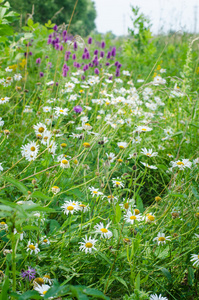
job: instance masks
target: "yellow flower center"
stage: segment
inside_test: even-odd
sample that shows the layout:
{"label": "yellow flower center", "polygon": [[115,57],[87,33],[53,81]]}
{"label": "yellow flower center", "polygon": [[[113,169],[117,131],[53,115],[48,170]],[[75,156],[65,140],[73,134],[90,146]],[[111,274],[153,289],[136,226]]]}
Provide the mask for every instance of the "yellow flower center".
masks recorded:
{"label": "yellow flower center", "polygon": [[101,228],[103,229],[100,229],[102,233],[107,233],[109,231],[105,228]]}
{"label": "yellow flower center", "polygon": [[11,77],[7,77],[6,80],[10,81],[12,78]]}
{"label": "yellow flower center", "polygon": [[37,278],[33,281],[37,283],[40,285],[44,284],[44,280],[43,279],[38,277],[39,278]]}
{"label": "yellow flower center", "polygon": [[145,154],[148,156],[151,156],[151,154],[149,153]]}
{"label": "yellow flower center", "polygon": [[6,98],[1,98],[1,101],[4,101],[5,99]]}
{"label": "yellow flower center", "polygon": [[146,131],[146,128],[142,128],[142,131]]}
{"label": "yellow flower center", "polygon": [[74,210],[74,207],[72,206],[68,206],[67,209],[67,210],[71,211]]}
{"label": "yellow flower center", "polygon": [[97,191],[93,191],[94,195],[95,194],[99,193]]}
{"label": "yellow flower center", "polygon": [[124,208],[127,209],[129,208],[129,203],[128,202],[124,204]]}
{"label": "yellow flower center", "polygon": [[44,275],[44,278],[50,279],[52,278],[48,275]]}
{"label": "yellow flower center", "polygon": [[78,160],[76,158],[73,162],[76,164],[78,164]]}
{"label": "yellow flower center", "polygon": [[138,215],[140,213],[139,209],[134,209],[135,215]]}
{"label": "yellow flower center", "polygon": [[68,145],[66,143],[62,143],[61,146],[62,147],[66,147]]}
{"label": "yellow flower center", "polygon": [[120,145],[119,147],[120,149],[124,149],[124,146]]}
{"label": "yellow flower center", "polygon": [[62,160],[62,164],[66,164],[64,165],[68,164],[68,160],[64,159]]}
{"label": "yellow flower center", "polygon": [[43,133],[44,132],[44,128],[42,127],[41,127],[37,130],[41,133]]}
{"label": "yellow flower center", "polygon": [[116,160],[121,163],[123,160],[121,159]]}
{"label": "yellow flower center", "polygon": [[43,242],[46,243],[49,241],[46,239],[44,239]]}
{"label": "yellow flower center", "polygon": [[93,244],[91,242],[87,242],[85,245],[86,248],[92,248]]}
{"label": "yellow flower center", "polygon": [[180,161],[175,164],[179,165],[184,165],[184,163]]}
{"label": "yellow flower center", "polygon": [[6,223],[5,222],[1,222],[0,224],[2,225],[6,225]]}
{"label": "yellow flower center", "polygon": [[150,215],[147,216],[150,221],[154,221],[155,220],[154,216]]}
{"label": "yellow flower center", "polygon": [[90,146],[90,144],[86,142],[84,144],[83,142],[83,146],[86,148],[89,148]]}
{"label": "yellow flower center", "polygon": [[110,199],[111,199],[115,198],[114,197],[110,195],[108,196],[106,197]]}
{"label": "yellow flower center", "polygon": [[132,220],[136,220],[136,216],[132,215],[134,216],[130,216],[131,221]]}
{"label": "yellow flower center", "polygon": [[156,198],[155,196],[155,201],[159,202],[161,199],[161,197],[157,196]]}
{"label": "yellow flower center", "polygon": [[45,295],[47,292],[48,291],[43,291],[43,295]]}
{"label": "yellow flower center", "polygon": [[64,112],[64,110],[62,109],[58,110],[61,112]]}
{"label": "yellow flower center", "polygon": [[29,245],[28,247],[30,248],[28,249],[35,250],[36,247],[33,245]]}
{"label": "yellow flower center", "polygon": [[92,126],[88,123],[85,123],[86,126]]}
{"label": "yellow flower center", "polygon": [[115,182],[116,185],[120,185],[122,183],[118,181]]}
{"label": "yellow flower center", "polygon": [[159,236],[158,241],[160,241],[162,242],[166,240],[165,237],[160,237]]}
{"label": "yellow flower center", "polygon": [[36,150],[34,146],[33,145],[30,149],[31,151],[35,151]]}
{"label": "yellow flower center", "polygon": [[86,208],[86,205],[82,204],[81,204],[78,206],[85,208]]}
{"label": "yellow flower center", "polygon": [[59,189],[59,187],[57,186],[53,186],[53,189]]}

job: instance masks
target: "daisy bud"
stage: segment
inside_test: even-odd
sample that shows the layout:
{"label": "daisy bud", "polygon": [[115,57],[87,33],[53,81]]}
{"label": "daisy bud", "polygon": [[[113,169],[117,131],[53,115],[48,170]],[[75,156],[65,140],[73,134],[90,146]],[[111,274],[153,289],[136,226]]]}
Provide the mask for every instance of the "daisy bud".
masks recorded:
{"label": "daisy bud", "polygon": [[4,134],[8,137],[10,135],[10,131],[8,130],[4,130]]}
{"label": "daisy bud", "polygon": [[156,198],[155,196],[155,201],[158,202],[162,201],[161,200],[161,197],[157,196]]}
{"label": "daisy bud", "polygon": [[62,147],[64,148],[68,145],[66,143],[62,143],[61,146]]}

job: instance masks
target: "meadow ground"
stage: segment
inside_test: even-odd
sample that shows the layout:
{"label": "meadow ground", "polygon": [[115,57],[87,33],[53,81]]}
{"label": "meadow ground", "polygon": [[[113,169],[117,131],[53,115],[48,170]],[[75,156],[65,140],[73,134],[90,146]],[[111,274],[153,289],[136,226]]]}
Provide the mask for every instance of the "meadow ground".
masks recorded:
{"label": "meadow ground", "polygon": [[198,51],[199,39],[185,34],[153,38],[140,52],[133,39],[111,40],[109,35],[104,36],[96,35],[84,40],[78,36],[74,37],[51,23],[42,26],[29,19],[28,25],[24,27],[25,33],[20,33],[1,44],[0,97],[1,154],[0,169],[1,186],[0,191],[0,249],[1,300],[12,299],[122,299],[126,300],[135,299],[165,300],[170,299],[199,299],[199,189],[197,184],[199,159],[198,154],[198,104],[199,80]]}

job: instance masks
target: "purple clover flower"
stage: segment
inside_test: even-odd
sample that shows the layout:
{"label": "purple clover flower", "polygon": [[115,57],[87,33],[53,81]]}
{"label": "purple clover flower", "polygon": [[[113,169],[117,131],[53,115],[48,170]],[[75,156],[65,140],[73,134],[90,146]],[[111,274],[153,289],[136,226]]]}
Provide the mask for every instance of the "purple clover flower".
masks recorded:
{"label": "purple clover flower", "polygon": [[36,64],[40,64],[41,62],[41,58],[37,58],[36,60]]}
{"label": "purple clover flower", "polygon": [[20,275],[22,275],[20,276],[24,279],[26,279],[30,281],[36,277],[36,270],[34,268],[28,267],[28,270],[23,270]]}
{"label": "purple clover flower", "polygon": [[79,114],[80,113],[83,111],[82,107],[79,105],[76,106],[72,109],[77,113]]}
{"label": "purple clover flower", "polygon": [[44,73],[42,72],[40,72],[40,78],[43,77],[44,77]]}

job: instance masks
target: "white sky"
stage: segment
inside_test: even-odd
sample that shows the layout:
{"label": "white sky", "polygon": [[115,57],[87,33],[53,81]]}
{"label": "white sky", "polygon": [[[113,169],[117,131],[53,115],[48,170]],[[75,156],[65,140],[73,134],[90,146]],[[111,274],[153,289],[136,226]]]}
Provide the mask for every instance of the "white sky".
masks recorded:
{"label": "white sky", "polygon": [[128,34],[128,27],[132,28],[132,22],[130,18],[132,16],[131,5],[140,7],[140,11],[150,18],[151,22],[153,25],[151,29],[154,34],[157,34],[162,28],[164,32],[166,32],[171,29],[175,31],[181,30],[185,30],[190,32],[194,32],[195,27],[197,32],[199,32],[199,0],[94,0],[97,13],[96,24],[98,32],[104,33],[111,30],[114,34],[119,35]]}

